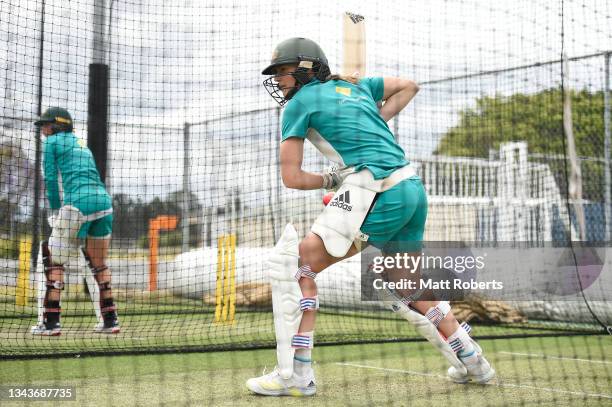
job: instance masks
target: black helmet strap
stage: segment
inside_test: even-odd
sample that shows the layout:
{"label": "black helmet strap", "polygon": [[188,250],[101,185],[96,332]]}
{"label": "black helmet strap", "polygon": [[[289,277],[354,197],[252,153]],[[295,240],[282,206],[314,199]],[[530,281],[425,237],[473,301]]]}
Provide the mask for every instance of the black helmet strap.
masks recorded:
{"label": "black helmet strap", "polygon": [[[293,75],[297,82],[296,87],[290,91],[286,98],[288,100],[303,86],[311,82],[313,78],[323,81],[331,73],[327,65],[321,63],[318,59],[315,59],[299,56],[300,62],[297,68],[294,72]],[[312,69],[315,72],[314,76],[308,71]]]}
{"label": "black helmet strap", "polygon": [[[318,58],[298,56],[299,62],[298,66],[294,72],[287,74],[293,76],[296,81],[295,87],[294,87],[288,91],[286,96],[283,96],[282,92],[274,80],[275,74],[262,82],[269,94],[282,106],[288,101],[304,86],[309,83],[315,78],[323,82],[330,74],[329,68],[326,64],[322,64]],[[311,70],[314,72],[309,72]]]}

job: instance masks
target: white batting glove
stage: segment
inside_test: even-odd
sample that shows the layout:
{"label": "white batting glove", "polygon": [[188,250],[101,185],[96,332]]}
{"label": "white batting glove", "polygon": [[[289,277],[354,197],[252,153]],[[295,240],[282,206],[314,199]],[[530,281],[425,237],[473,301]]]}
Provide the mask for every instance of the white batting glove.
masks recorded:
{"label": "white batting glove", "polygon": [[354,167],[342,167],[332,166],[325,172],[321,174],[324,180],[323,184],[323,188],[329,190],[336,190],[339,188],[346,177],[354,172]]}

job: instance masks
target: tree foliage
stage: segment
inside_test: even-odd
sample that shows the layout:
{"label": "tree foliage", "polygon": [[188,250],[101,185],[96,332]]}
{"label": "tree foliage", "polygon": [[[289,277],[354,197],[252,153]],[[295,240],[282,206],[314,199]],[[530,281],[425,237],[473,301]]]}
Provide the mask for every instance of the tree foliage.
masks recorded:
{"label": "tree foliage", "polygon": [[[564,140],[563,123],[563,95],[560,89],[549,89],[533,94],[525,94],[519,93],[508,96],[483,97],[476,100],[476,106],[462,111],[457,125],[449,130],[442,138],[434,154],[470,157],[488,157],[490,150],[498,151],[501,142],[527,141],[530,153],[555,154],[564,154],[563,144]],[[585,157],[603,157],[604,117],[603,91],[593,92],[582,90],[571,92],[572,116],[575,141],[578,155]]]}
{"label": "tree foliage", "polygon": [[[147,235],[148,231],[149,220],[161,215],[174,215],[180,218],[181,214],[182,196],[182,191],[177,191],[170,194],[164,199],[157,197],[148,202],[143,202],[140,197],[135,197],[122,193],[113,195],[113,237],[122,238],[139,238]],[[191,193],[188,198],[190,215],[192,217],[198,217],[201,213],[202,208],[195,194]],[[191,240],[199,238],[199,228],[191,228]]]}
{"label": "tree foliage", "polygon": [[[533,94],[525,94],[519,93],[508,96],[483,97],[476,100],[476,106],[460,112],[458,124],[447,132],[442,138],[434,154],[455,156],[488,158],[491,151],[497,153],[502,142],[527,141],[529,154],[539,153],[551,158],[539,158],[549,166],[561,191],[565,191],[567,183],[565,163],[569,166],[569,161],[556,159],[555,156],[562,156],[567,153],[564,148],[565,136],[563,125],[563,94],[560,89],[549,89]],[[578,156],[586,159],[581,160],[583,198],[598,201],[603,200],[604,166],[602,162],[592,158],[602,158],[604,154],[604,91],[592,92],[586,90],[576,91],[570,91],[572,111],[573,132]]]}

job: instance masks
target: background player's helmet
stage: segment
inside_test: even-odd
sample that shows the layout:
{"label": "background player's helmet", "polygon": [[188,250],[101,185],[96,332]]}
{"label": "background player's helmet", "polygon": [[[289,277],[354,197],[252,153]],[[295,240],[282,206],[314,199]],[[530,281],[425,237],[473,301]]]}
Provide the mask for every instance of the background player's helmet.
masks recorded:
{"label": "background player's helmet", "polygon": [[274,75],[278,66],[289,64],[297,64],[298,67],[295,72],[291,74],[296,80],[296,87],[290,91],[285,98],[272,77],[265,80],[264,85],[270,94],[281,106],[291,99],[300,88],[310,82],[313,78],[308,73],[309,68],[315,73],[314,78],[324,80],[330,75],[330,71],[328,61],[323,51],[317,43],[307,38],[296,37],[285,40],[276,46],[272,56],[270,65],[263,70],[261,74],[268,75]]}
{"label": "background player's helmet", "polygon": [[52,129],[54,134],[60,132],[73,131],[73,122],[72,118],[70,114],[66,109],[59,107],[50,107],[42,114],[39,120],[34,123],[37,127],[48,123],[52,124]]}

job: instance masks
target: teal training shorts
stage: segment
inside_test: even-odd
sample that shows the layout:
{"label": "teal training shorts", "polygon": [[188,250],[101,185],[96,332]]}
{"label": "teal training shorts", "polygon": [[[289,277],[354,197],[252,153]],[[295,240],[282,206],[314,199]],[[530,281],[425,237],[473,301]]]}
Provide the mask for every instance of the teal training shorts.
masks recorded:
{"label": "teal training shorts", "polygon": [[99,239],[104,238],[110,238],[112,233],[113,214],[110,214],[100,218],[92,221],[86,222],[81,226],[77,235],[79,239],[91,238],[95,238]]}
{"label": "teal training shorts", "polygon": [[361,227],[361,231],[369,236],[368,243],[380,249],[385,253],[421,251],[423,238],[428,210],[428,206],[426,192],[420,178],[415,177],[404,180],[392,188],[378,195],[373,207]]}
{"label": "teal training shorts", "polygon": [[[100,218],[84,223],[79,230],[77,237],[80,239],[84,239],[88,237],[95,238],[103,238],[110,237],[112,233],[112,228],[113,218],[112,214],[109,214]],[[112,207],[112,202],[110,197],[106,194],[98,194],[94,195],[87,195],[70,203],[79,209],[84,215],[91,215],[97,212],[105,211]]]}

